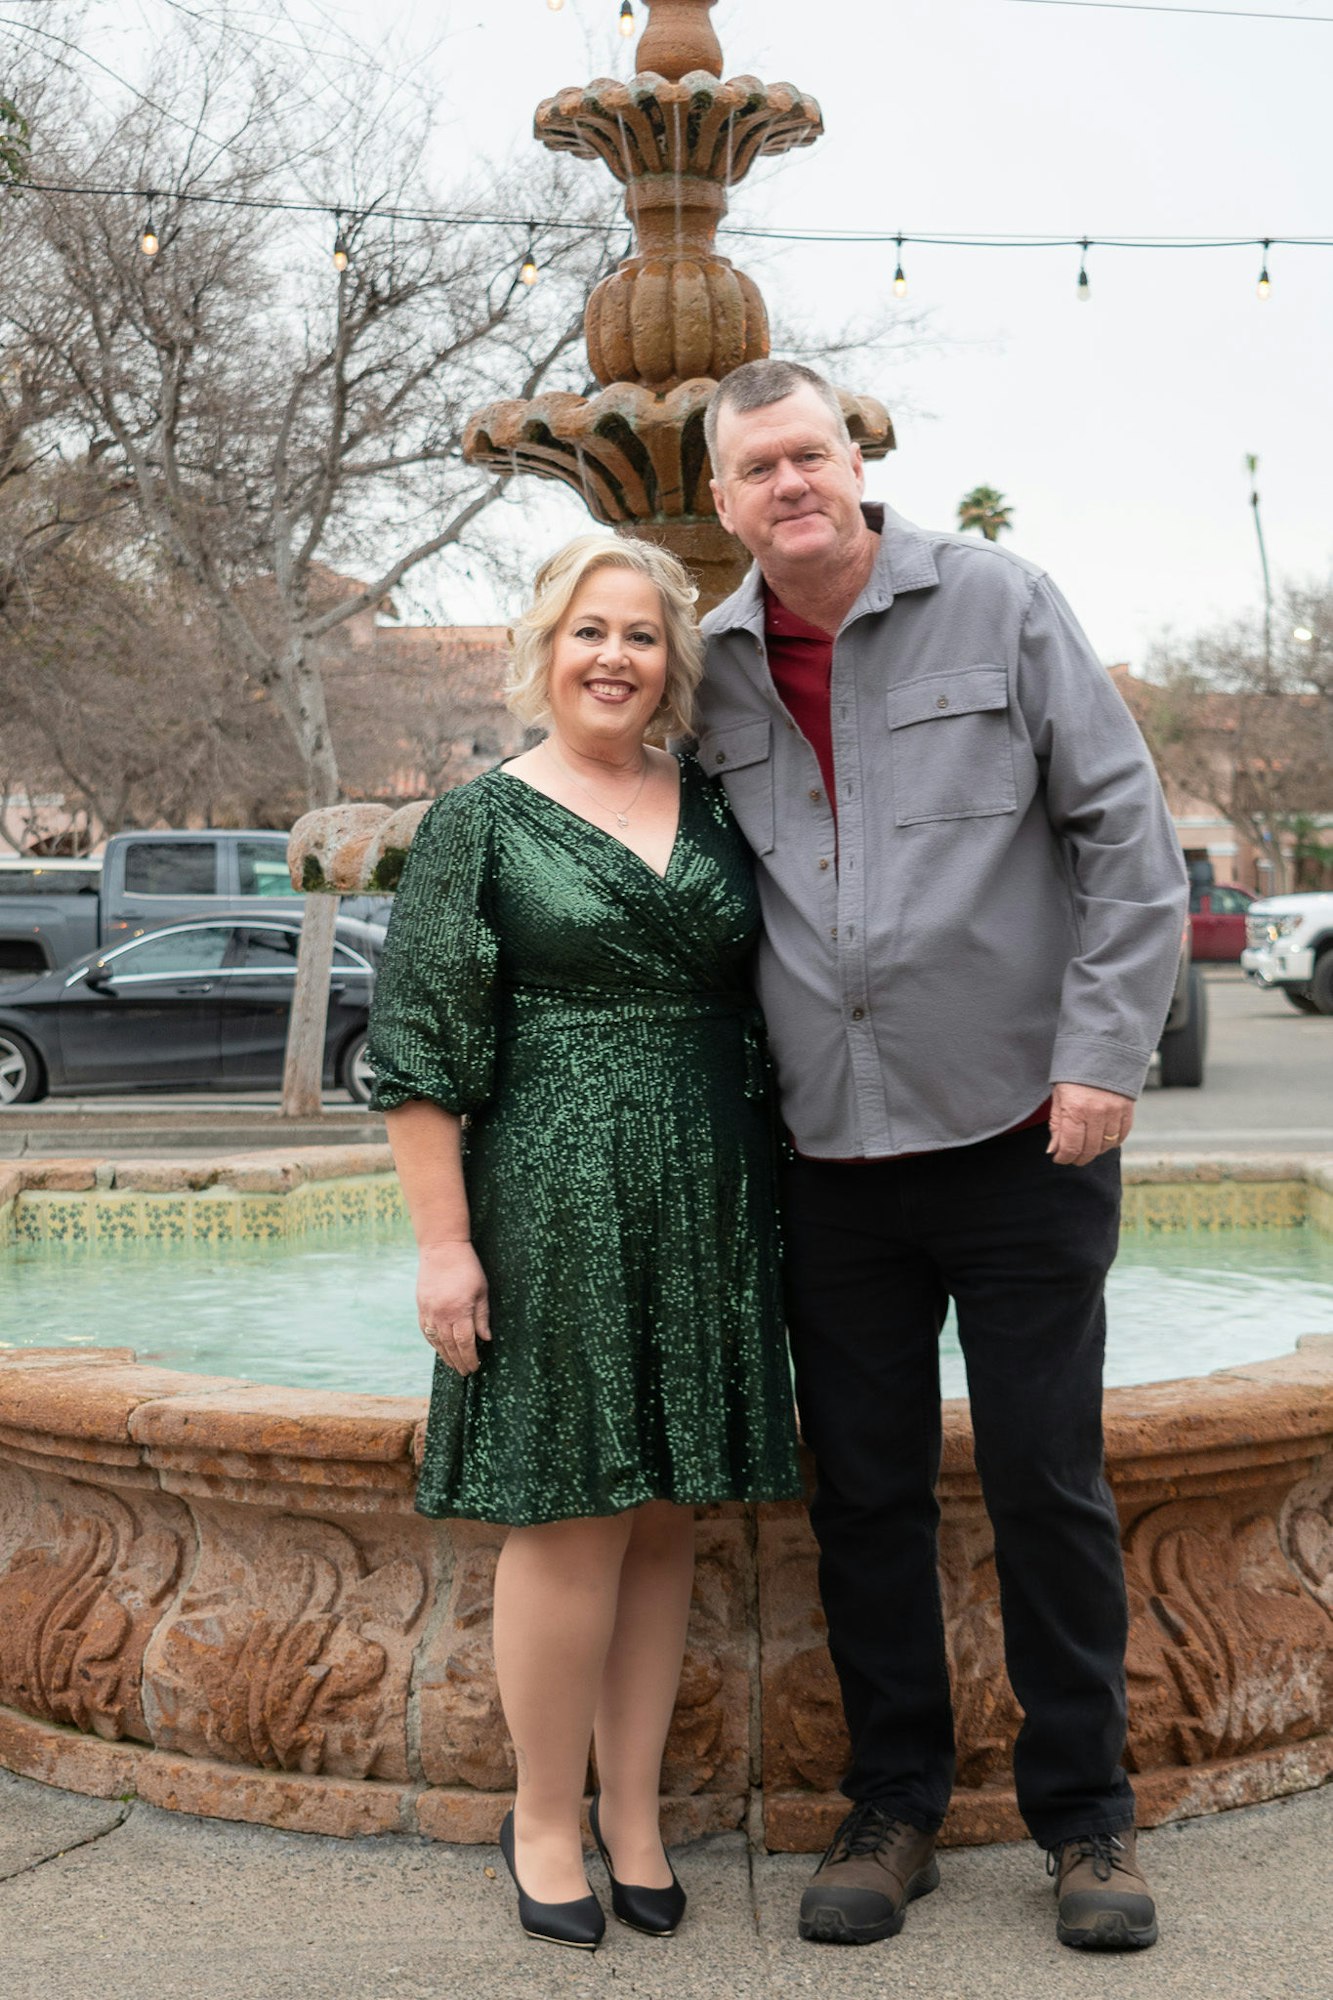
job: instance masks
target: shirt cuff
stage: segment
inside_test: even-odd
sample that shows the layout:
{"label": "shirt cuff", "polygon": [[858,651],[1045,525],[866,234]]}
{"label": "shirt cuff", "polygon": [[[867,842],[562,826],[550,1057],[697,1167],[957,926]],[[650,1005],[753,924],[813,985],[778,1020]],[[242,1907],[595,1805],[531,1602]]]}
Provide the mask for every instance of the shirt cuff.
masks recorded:
{"label": "shirt cuff", "polygon": [[1062,1035],[1057,1038],[1050,1070],[1051,1084],[1068,1083],[1110,1091],[1136,1100],[1141,1093],[1152,1054],[1112,1040],[1082,1035]]}

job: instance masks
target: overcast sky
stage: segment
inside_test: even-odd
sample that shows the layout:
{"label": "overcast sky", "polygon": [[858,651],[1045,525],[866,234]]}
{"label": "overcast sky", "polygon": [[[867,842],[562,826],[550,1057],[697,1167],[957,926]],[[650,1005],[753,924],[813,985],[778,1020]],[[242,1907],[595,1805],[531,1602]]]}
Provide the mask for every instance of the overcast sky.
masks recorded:
{"label": "overcast sky", "polygon": [[[1257,250],[1091,250],[1089,302],[1076,302],[1077,251],[907,247],[908,305],[930,316],[922,351],[845,384],[878,395],[896,416],[899,451],[869,471],[869,490],[919,522],[952,528],[959,496],[978,482],[1000,487],[1015,509],[1011,547],[1047,567],[1072,601],[1103,659],[1138,663],[1165,628],[1186,632],[1261,604],[1261,583],[1244,455],[1258,453],[1263,519],[1275,579],[1329,579],[1333,565],[1333,248],[1273,248],[1270,297],[1256,299]],[[1273,19],[1003,0],[721,0],[714,12],[728,73],[791,81],[819,99],[827,133],[816,145],[759,168],[733,198],[734,221],[963,234],[1333,236],[1333,182],[1328,149],[1333,0],[1250,0]],[[540,98],[597,74],[631,74],[634,44],[615,32],[619,0],[475,0],[317,0],[327,13],[368,36],[389,29],[407,44],[435,42],[440,179],[461,174],[480,150],[497,157],[530,141],[532,111]],[[721,247],[759,275],[771,306],[835,324],[861,308],[892,307],[893,248],[810,246],[762,258],[735,241]],[[539,540],[578,522],[575,504],[536,508]],[[482,598],[464,616],[506,616],[512,607]]]}

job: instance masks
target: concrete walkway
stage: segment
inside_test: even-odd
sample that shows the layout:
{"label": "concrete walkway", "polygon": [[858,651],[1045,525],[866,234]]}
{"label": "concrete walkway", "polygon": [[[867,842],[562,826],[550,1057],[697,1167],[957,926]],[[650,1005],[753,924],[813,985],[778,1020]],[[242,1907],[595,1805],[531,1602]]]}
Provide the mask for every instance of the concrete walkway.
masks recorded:
{"label": "concrete walkway", "polygon": [[[898,1940],[854,1950],[801,1945],[794,1936],[794,1902],[811,1864],[804,1856],[749,1856],[739,1835],[705,1840],[675,1857],[692,1906],[676,1940],[653,1942],[613,1923],[596,1958],[531,1943],[517,1930],[512,1892],[496,1851],[401,1840],[336,1841],[178,1816],[136,1803],[90,1801],[0,1773],[0,1993],[4,2000],[382,2000],[615,2000],[778,2000],[817,1993],[824,2000],[920,1995],[920,2000],[1329,2000],[1333,1992],[1333,1787],[1272,1806],[1203,1819],[1144,1836],[1143,1851],[1159,1897],[1164,1937],[1156,1950],[1124,1958],[1081,1956],[1055,1944],[1050,1891],[1034,1849],[1005,1847],[945,1853],[942,1890],[914,1907]],[[589,1877],[600,1892],[605,1880],[594,1862]]]}

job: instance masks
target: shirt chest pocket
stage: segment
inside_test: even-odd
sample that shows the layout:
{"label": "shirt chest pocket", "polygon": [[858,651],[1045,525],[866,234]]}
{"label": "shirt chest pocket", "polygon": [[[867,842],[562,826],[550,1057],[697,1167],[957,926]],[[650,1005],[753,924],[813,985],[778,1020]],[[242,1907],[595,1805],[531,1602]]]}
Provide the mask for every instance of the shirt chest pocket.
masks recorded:
{"label": "shirt chest pocket", "polygon": [[1002,665],[981,664],[924,678],[890,690],[887,699],[892,762],[894,820],[898,826],[1009,813],[1017,809],[1014,757],[1009,723],[1007,675]]}
{"label": "shirt chest pocket", "polygon": [[775,842],[775,811],[771,721],[765,719],[703,732],[699,738],[698,757],[705,774],[722,779],[730,807],[751,849],[761,855],[772,852]]}

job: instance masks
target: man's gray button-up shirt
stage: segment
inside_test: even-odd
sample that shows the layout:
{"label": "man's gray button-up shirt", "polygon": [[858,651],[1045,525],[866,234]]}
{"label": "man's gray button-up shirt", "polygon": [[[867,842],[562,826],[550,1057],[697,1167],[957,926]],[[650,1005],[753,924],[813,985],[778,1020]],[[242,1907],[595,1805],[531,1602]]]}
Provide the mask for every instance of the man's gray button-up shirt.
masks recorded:
{"label": "man's gray button-up shirt", "polygon": [[1006,1130],[1036,1110],[1055,1082],[1083,1083],[1137,1097],[1170,1002],[1186,909],[1184,861],[1145,745],[1121,698],[1053,584],[1034,566],[989,544],[916,529],[886,509],[872,577],[835,637],[830,693],[837,824],[813,749],[782,705],[767,666],[762,581],[756,565],[735,594],[703,620],[709,654],[698,706],[701,763],[719,777],[756,858],[765,925],[757,976],[790,1132],[799,1150],[816,1158],[880,1157],[965,1144]]}

